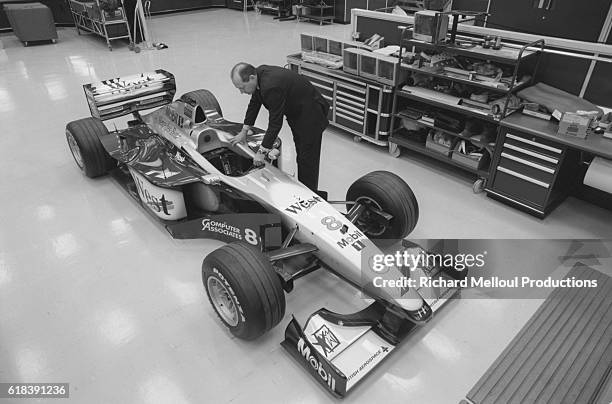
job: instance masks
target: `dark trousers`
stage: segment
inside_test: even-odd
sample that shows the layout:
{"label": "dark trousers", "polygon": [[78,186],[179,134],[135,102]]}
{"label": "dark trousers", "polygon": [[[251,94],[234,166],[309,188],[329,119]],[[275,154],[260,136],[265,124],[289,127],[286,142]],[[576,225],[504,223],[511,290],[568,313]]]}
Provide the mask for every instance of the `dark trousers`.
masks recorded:
{"label": "dark trousers", "polygon": [[327,127],[328,123],[327,115],[330,107],[328,103],[323,98],[319,96],[318,100],[310,104],[308,108],[304,107],[301,118],[294,122],[288,119],[291,128],[296,149],[296,157],[298,169],[298,180],[314,192],[318,192],[319,169],[322,138],[323,131]]}
{"label": "dark trousers", "polygon": [[319,170],[322,135],[322,129],[320,133],[299,134],[294,132],[293,135],[296,149],[298,173],[298,180],[314,192],[318,191]]}

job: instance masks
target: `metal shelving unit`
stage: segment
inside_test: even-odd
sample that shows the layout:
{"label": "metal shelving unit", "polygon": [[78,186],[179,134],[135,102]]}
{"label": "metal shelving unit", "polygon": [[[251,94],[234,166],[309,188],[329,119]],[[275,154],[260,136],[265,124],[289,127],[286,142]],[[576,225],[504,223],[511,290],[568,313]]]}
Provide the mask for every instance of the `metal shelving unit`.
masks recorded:
{"label": "metal shelving unit", "polygon": [[[450,43],[433,44],[413,39],[401,39],[400,58],[403,48],[423,49],[463,56],[479,60],[492,61],[512,67],[513,74],[510,80],[501,86],[491,82],[482,82],[443,71],[433,71],[404,63],[400,64],[403,70],[463,84],[504,96],[506,101],[499,107],[499,114],[462,103],[461,98],[439,93],[433,90],[406,86],[394,92],[393,107],[393,120],[391,126],[391,135],[389,139],[389,152],[396,157],[400,155],[400,146],[425,155],[475,174],[479,177],[473,186],[476,193],[482,191],[489,176],[489,169],[469,167],[451,157],[432,150],[404,134],[405,129],[394,122],[400,119],[411,119],[420,125],[449,135],[457,139],[472,141],[465,136],[401,114],[400,109],[407,104],[415,106],[431,107],[476,119],[499,127],[500,120],[512,112],[509,108],[509,96],[533,83],[544,42],[540,40],[518,47],[505,46],[500,50],[484,48],[480,45],[467,48]],[[521,63],[533,58],[537,58],[530,80],[517,83]],[[481,144],[491,158],[494,152],[492,146]]]}
{"label": "metal shelving unit", "polygon": [[102,9],[98,0],[87,2],[82,2],[74,0],[69,0],[70,10],[76,26],[78,34],[81,35],[81,30],[95,34],[105,38],[108,48],[112,51],[111,41],[119,39],[129,39],[130,45],[133,45],[133,41],[125,11],[124,1],[120,0],[121,6],[112,12],[113,14]]}
{"label": "metal shelving unit", "polygon": [[333,23],[335,16],[335,0],[332,0],[331,3],[322,0],[319,4],[314,5],[308,4],[302,4],[301,7],[302,10],[308,10],[308,14],[304,14],[304,11],[298,15],[298,21],[305,20],[319,22],[320,26],[325,22],[329,23]]}

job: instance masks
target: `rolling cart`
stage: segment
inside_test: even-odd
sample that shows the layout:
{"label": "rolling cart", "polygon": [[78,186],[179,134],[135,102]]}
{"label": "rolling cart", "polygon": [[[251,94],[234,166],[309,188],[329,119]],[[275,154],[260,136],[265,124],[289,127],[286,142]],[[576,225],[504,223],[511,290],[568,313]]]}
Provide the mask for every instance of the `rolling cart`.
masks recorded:
{"label": "rolling cart", "polygon": [[102,1],[98,0],[85,2],[74,0],[69,0],[70,9],[79,35],[81,34],[81,30],[88,32],[93,33],[105,38],[108,48],[112,51],[111,41],[119,39],[129,39],[130,48],[134,46],[133,41],[125,11],[124,0],[117,0],[118,6],[115,10],[106,10]]}

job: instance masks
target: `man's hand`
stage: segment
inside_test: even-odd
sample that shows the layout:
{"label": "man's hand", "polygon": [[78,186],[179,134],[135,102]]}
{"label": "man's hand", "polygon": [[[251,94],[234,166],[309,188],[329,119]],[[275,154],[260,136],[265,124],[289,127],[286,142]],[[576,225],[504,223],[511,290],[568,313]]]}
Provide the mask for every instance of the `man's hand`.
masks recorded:
{"label": "man's hand", "polygon": [[254,155],[253,160],[253,165],[257,167],[263,165],[265,162],[265,153],[261,151],[259,151]]}
{"label": "man's hand", "polygon": [[247,133],[248,131],[243,129],[235,136],[233,137],[235,138],[230,139],[230,143],[233,145],[235,145],[239,143],[243,143],[246,141]]}

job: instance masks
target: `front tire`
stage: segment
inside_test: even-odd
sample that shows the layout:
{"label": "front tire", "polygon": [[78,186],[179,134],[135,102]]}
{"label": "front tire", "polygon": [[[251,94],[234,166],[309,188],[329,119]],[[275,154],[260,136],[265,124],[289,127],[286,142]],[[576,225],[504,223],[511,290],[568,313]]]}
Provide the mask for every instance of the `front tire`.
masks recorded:
{"label": "front tire", "polygon": [[368,206],[381,210],[394,216],[387,226],[377,225],[370,217],[367,210],[357,219],[356,224],[369,238],[378,239],[403,239],[412,231],[418,222],[419,212],[417,199],[408,184],[398,176],[390,172],[384,171],[374,171],[356,180],[349,188],[347,192],[347,201],[354,201],[363,203]]}
{"label": "front tire", "polygon": [[278,324],[285,315],[285,298],[281,283],[269,260],[260,252],[251,246],[241,242],[236,242],[224,246],[212,252],[204,260],[202,266],[203,283],[210,302],[218,316],[232,334],[238,338],[246,340],[252,340],[264,334]]}
{"label": "front tire", "polygon": [[92,178],[98,177],[105,174],[116,165],[115,160],[111,158],[101,143],[100,137],[109,135],[108,130],[101,120],[91,117],[69,122],[66,127],[66,138],[71,152],[78,167],[84,172],[87,177]]}

